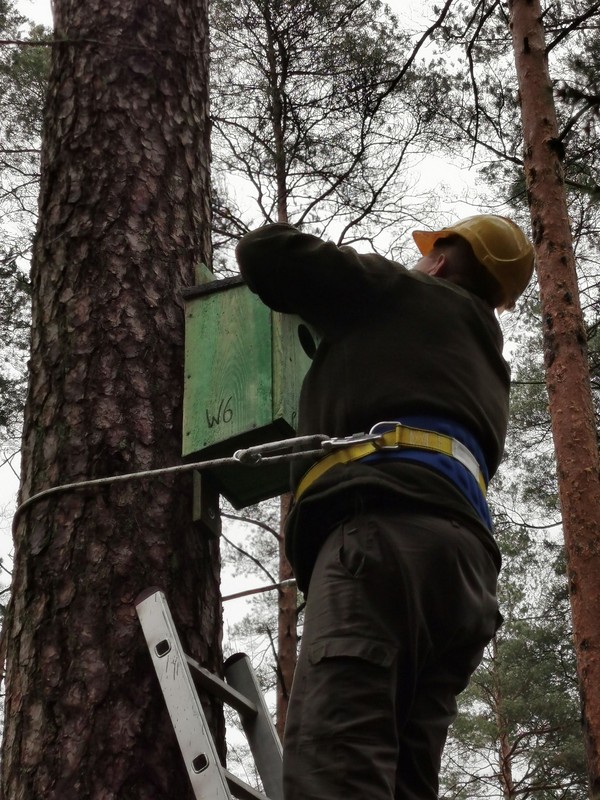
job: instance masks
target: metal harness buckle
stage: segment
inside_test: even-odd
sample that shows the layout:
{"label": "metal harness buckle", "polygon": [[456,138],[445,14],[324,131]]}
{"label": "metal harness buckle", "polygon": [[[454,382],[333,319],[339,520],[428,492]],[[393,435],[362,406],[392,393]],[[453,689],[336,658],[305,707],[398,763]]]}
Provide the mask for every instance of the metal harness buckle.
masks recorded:
{"label": "metal harness buckle", "polygon": [[[375,424],[371,429],[368,435],[376,437],[372,441],[378,450],[396,450],[400,446],[399,433],[403,426],[399,421],[382,421]],[[396,434],[396,440],[391,444],[378,444],[378,440],[382,439],[385,434],[393,432],[393,430]],[[382,426],[385,426],[384,429],[377,433],[376,430]]]}
{"label": "metal harness buckle", "polygon": [[350,447],[359,444],[374,443],[377,447],[377,441],[381,438],[381,434],[375,434],[372,432],[355,434],[345,437],[334,437],[324,440],[321,444],[324,451],[330,451]]}

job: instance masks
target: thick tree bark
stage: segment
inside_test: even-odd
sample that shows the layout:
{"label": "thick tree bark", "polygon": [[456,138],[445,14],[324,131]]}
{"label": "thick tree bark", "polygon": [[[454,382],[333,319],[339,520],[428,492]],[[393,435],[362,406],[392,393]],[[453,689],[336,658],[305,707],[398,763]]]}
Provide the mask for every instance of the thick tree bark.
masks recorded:
{"label": "thick tree bark", "polygon": [[580,304],[561,163],[561,148],[546,55],[539,0],[514,0],[511,4],[511,23],[516,64],[520,89],[525,148],[525,171],[536,255],[542,307],[546,376],[557,464],[558,482],[567,558],[576,651],[591,794],[600,797],[600,577],[600,466],[590,384],[585,329]]}
{"label": "thick tree bark", "polygon": [[[207,14],[204,0],[55,1],[56,38],[65,42],[54,47],[43,151],[39,224],[33,258],[33,325],[29,388],[23,442],[21,501],[50,486],[171,465],[180,461],[183,355],[182,287],[193,284],[193,266],[199,259],[210,263],[207,53]],[[1,782],[5,800],[189,798],[190,788],[136,616],[134,601],[140,591],[155,584],[165,590],[187,647],[213,670],[220,661],[219,545],[192,527],[190,479],[167,478],[69,494],[35,505],[23,514],[16,534],[13,596],[3,637],[7,648],[6,721]],[[212,707],[211,716],[222,737],[218,711]]]}

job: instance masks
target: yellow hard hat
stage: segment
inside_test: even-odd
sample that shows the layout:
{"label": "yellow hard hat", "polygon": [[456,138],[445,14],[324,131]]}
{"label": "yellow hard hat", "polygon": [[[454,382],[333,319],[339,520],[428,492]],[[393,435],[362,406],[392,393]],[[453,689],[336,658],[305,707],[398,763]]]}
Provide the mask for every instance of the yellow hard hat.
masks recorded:
{"label": "yellow hard hat", "polygon": [[511,219],[497,215],[477,215],[460,220],[451,226],[437,231],[414,231],[412,235],[422,255],[426,256],[430,253],[438,239],[458,235],[465,239],[471,246],[477,259],[495,278],[503,290],[504,298],[498,310],[512,309],[531,279],[534,263],[534,253],[532,245],[523,232]]}

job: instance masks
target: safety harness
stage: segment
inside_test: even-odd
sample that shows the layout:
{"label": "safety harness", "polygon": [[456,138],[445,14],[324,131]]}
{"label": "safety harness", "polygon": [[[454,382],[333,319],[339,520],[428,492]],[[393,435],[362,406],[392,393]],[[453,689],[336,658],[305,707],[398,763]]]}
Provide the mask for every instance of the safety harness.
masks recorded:
{"label": "safety harness", "polygon": [[475,478],[484,498],[487,491],[486,480],[477,459],[465,445],[454,437],[434,431],[409,426],[395,422],[381,422],[374,426],[368,434],[363,434],[331,440],[327,443],[331,451],[317,462],[304,474],[295,491],[296,503],[303,496],[313,483],[338,464],[345,464],[360,460],[372,455],[403,449],[415,449],[437,453],[451,457],[463,465]]}

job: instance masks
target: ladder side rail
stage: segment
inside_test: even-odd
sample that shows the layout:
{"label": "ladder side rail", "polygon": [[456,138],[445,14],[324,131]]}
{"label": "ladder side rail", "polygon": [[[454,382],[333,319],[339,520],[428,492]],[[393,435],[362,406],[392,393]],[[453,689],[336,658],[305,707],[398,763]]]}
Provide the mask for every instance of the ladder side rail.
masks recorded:
{"label": "ladder side rail", "polygon": [[184,760],[187,771],[197,800],[231,800],[231,794],[191,675],[186,656],[183,650],[164,594],[158,590],[142,594],[136,602],[136,608],[153,663]]}
{"label": "ladder side rail", "polygon": [[240,714],[240,719],[266,793],[270,800],[283,800],[282,757],[282,746],[272,721],[262,693],[249,659],[245,654],[239,653],[226,660],[224,667],[225,677],[229,684],[256,705],[258,712],[255,716]]}

